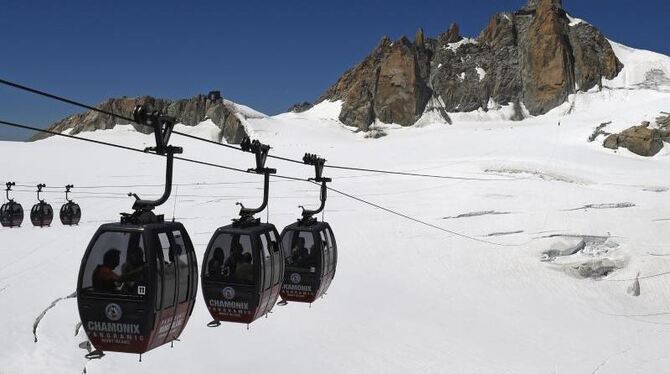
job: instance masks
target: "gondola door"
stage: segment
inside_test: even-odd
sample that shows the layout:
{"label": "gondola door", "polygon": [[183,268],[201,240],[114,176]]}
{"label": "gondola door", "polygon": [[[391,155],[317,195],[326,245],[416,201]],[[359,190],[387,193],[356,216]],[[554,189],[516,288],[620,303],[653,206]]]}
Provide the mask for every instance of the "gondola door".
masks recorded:
{"label": "gondola door", "polygon": [[326,226],[326,228],[322,231],[326,239],[325,243],[328,249],[328,265],[327,270],[324,271],[324,283],[322,293],[326,293],[334,277],[336,271],[337,265],[337,257],[338,255],[336,242],[330,226]]}
{"label": "gondola door", "polygon": [[185,326],[185,322],[189,317],[193,307],[193,299],[192,295],[197,291],[192,289],[197,286],[197,265],[195,262],[194,254],[186,251],[187,245],[184,243],[189,240],[186,233],[178,230],[173,230],[168,234],[173,251],[174,261],[176,265],[177,280],[176,285],[176,304],[174,318],[168,334],[167,341],[171,341],[178,338]]}
{"label": "gondola door", "polygon": [[262,275],[261,279],[261,298],[257,314],[257,318],[268,314],[274,306],[278,297],[280,285],[279,281],[283,273],[281,265],[283,261],[276,239],[272,242],[272,237],[277,238],[273,230],[269,231],[261,232],[258,238],[260,241],[261,255],[263,259],[261,262],[261,271]]}
{"label": "gondola door", "polygon": [[270,301],[270,311],[279,297],[279,296],[284,276],[284,260],[283,253],[279,239],[279,235],[276,230],[272,230],[267,233],[270,246],[270,251],[272,258],[272,265],[273,269],[272,274],[272,281]]}
{"label": "gondola door", "polygon": [[158,232],[153,235],[155,248],[159,248],[156,254],[156,265],[160,280],[160,285],[157,289],[156,298],[156,319],[154,322],[158,328],[154,327],[151,342],[150,349],[161,345],[168,341],[168,336],[172,326],[175,315],[177,284],[177,267],[175,261],[174,251],[169,232]]}

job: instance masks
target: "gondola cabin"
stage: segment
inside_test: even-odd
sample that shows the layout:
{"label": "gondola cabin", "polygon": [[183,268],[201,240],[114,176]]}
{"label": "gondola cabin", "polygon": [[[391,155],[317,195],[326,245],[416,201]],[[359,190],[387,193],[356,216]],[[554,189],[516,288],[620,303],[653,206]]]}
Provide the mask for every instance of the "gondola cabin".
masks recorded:
{"label": "gondola cabin", "polygon": [[24,214],[23,207],[18,203],[13,200],[9,200],[7,203],[3,204],[0,208],[0,222],[3,227],[19,227],[22,223],[24,218]]}
{"label": "gondola cabin", "polygon": [[69,198],[70,189],[74,187],[73,185],[66,185],[66,203],[61,206],[60,213],[60,219],[62,224],[68,226],[78,225],[80,221],[81,217],[81,207]]}
{"label": "gondola cabin", "polygon": [[40,194],[42,190],[47,185],[43,184],[39,184],[37,187],[37,196],[38,202],[33,206],[31,210],[30,217],[31,221],[34,226],[41,227],[50,226],[53,220],[53,209],[51,205],[47,203],[42,199],[40,199]]}
{"label": "gondola cabin", "polygon": [[42,201],[33,206],[31,210],[30,217],[31,221],[34,226],[41,227],[50,226],[53,220],[53,209],[49,203]]}
{"label": "gondola cabin", "polygon": [[331,228],[327,222],[314,222],[310,224],[299,221],[286,227],[281,234],[285,260],[285,274],[280,294],[283,300],[288,301],[311,303],[326,293],[334,277],[337,263],[337,246]]}
{"label": "gondola cabin", "polygon": [[77,288],[78,307],[82,325],[93,346],[99,351],[112,351],[141,354],[178,338],[185,326],[192,312],[197,292],[197,263],[192,243],[183,225],[177,222],[162,222],[146,224],[125,224],[121,223],[105,224],[99,228],[87,248],[81,263]]}
{"label": "gondola cabin", "polygon": [[10,198],[9,192],[11,191],[12,187],[16,185],[15,182],[6,182],[6,194],[7,202],[3,204],[0,208],[0,224],[4,227],[20,227],[23,221],[24,215],[23,209],[21,205]]}
{"label": "gondola cabin", "polygon": [[248,324],[270,312],[277,301],[283,276],[284,260],[278,233],[274,225],[259,223],[248,226],[233,224],[219,228],[214,234],[207,247],[202,267],[202,291],[208,309],[215,322],[222,321],[244,323]]}
{"label": "gondola cabin", "polygon": [[80,221],[81,217],[81,209],[79,205],[73,202],[67,202],[61,207],[60,212],[60,219],[62,224],[68,226],[78,225]]}

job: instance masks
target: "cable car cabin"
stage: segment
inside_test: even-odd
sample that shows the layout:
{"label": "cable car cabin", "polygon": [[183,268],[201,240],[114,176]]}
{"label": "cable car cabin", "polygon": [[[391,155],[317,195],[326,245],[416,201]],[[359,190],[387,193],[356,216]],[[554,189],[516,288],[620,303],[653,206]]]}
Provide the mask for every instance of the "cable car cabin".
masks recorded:
{"label": "cable car cabin", "polygon": [[111,351],[141,354],[178,338],[192,313],[197,291],[197,263],[192,243],[183,225],[175,222],[158,222],[160,223],[137,224],[112,223],[101,226],[92,239],[81,262],[77,288],[78,307],[83,327],[94,347],[100,351]]}
{"label": "cable car cabin", "polygon": [[308,225],[299,221],[286,227],[281,234],[283,245],[285,261],[285,274],[280,294],[283,300],[290,301],[311,303],[321,296],[325,294],[334,276],[337,263],[337,246],[329,224],[325,222],[314,222]]}
{"label": "cable car cabin", "polygon": [[0,208],[0,224],[4,227],[19,227],[22,223],[24,218],[24,214],[23,207],[18,203],[12,200],[4,204]]}
{"label": "cable car cabin", "polygon": [[63,204],[60,210],[60,219],[62,224],[68,226],[76,225],[80,222],[81,216],[81,210],[79,205],[71,201]]}
{"label": "cable car cabin", "polygon": [[274,225],[258,223],[253,225],[240,227],[233,224],[217,229],[207,247],[202,268],[202,291],[208,309],[214,320],[211,324],[221,321],[244,323],[248,324],[271,311],[278,298],[284,270],[284,260],[278,233]]}
{"label": "cable car cabin", "polygon": [[32,207],[30,217],[32,224],[39,227],[50,226],[53,220],[53,209],[50,204],[43,201],[40,201]]}
{"label": "cable car cabin", "polygon": [[60,219],[63,225],[69,226],[76,225],[80,222],[81,216],[81,207],[69,198],[69,194],[71,190],[74,186],[70,184],[66,186],[66,203],[61,207],[60,212]]}

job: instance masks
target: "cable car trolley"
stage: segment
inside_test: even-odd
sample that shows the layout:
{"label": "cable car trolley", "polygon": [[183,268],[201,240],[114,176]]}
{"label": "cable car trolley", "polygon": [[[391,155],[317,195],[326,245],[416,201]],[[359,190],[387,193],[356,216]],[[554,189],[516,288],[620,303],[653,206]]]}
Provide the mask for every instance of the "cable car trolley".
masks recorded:
{"label": "cable car trolley", "polygon": [[264,191],[262,204],[256,209],[248,208],[238,202],[241,207],[238,219],[234,219],[232,224],[218,228],[209,242],[204,257],[201,276],[203,297],[213,320],[207,326],[214,327],[219,326],[221,321],[244,323],[249,324],[260,317],[269,313],[277,301],[284,272],[284,263],[279,234],[273,224],[260,222],[254,215],[263,211],[268,203],[270,175],[276,173],[275,169],[266,168],[265,163],[270,146],[245,138],[241,143],[242,150],[255,154],[256,168],[248,171],[264,175]]}
{"label": "cable car trolley", "polygon": [[65,186],[66,190],[66,203],[61,206],[60,213],[60,219],[62,224],[67,226],[78,225],[80,221],[81,217],[81,210],[80,206],[70,199],[69,200],[69,195],[70,191],[74,186],[70,184],[70,185]]}
{"label": "cable car trolley", "polygon": [[24,212],[22,206],[17,202],[10,198],[9,193],[14,185],[15,187],[15,182],[6,182],[6,194],[7,202],[3,204],[0,208],[0,224],[4,227],[20,227],[23,221],[24,216]]}
{"label": "cable car trolley", "polygon": [[39,197],[42,190],[47,185],[43,184],[37,184],[37,196],[38,202],[33,206],[31,210],[30,217],[31,221],[34,226],[42,227],[49,226],[53,220],[53,210],[52,206]]}
{"label": "cable car trolley", "polygon": [[322,212],[325,207],[327,196],[327,184],[331,179],[322,176],[323,168],[326,160],[313,154],[304,154],[303,163],[315,166],[315,178],[309,179],[320,184],[320,207],[314,210],[308,210],[301,206],[302,212],[301,218],[284,228],[281,235],[283,245],[285,261],[285,274],[280,294],[284,301],[290,301],[310,303],[325,294],[330,285],[335,273],[337,262],[337,247],[331,227],[327,222],[320,222],[314,216]]}
{"label": "cable car trolley", "polygon": [[182,148],[167,145],[176,119],[148,111],[144,106],[137,106],[132,115],[138,124],[152,126],[157,147],[146,148],[144,152],[152,152],[167,157],[165,187],[162,197],[154,201],[141,199],[136,194],[130,193],[136,199],[133,206],[134,213],[123,213],[120,222],[101,225],[94,235],[82,259],[77,286],[77,302],[82,325],[96,350],[89,354],[88,358],[99,358],[107,351],[134,353],[140,354],[177,339],[185,327],[192,312],[197,292],[197,263],[192,242],[184,226],[178,222],[166,222],[163,215],[156,215],[152,210],[167,201],[171,193],[174,155],[182,152]]}

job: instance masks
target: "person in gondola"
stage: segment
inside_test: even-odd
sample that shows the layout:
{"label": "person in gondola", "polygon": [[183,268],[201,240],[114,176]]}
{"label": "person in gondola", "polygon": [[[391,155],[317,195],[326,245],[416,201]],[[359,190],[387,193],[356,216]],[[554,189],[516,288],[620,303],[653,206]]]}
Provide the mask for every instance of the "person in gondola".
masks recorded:
{"label": "person in gondola", "polygon": [[121,279],[123,282],[123,291],[127,293],[136,294],[139,286],[144,285],[144,271],[145,263],[142,249],[138,247],[130,247],[127,252],[126,261],[122,267]]}
{"label": "person in gondola", "polygon": [[292,249],[292,262],[297,266],[303,267],[307,265],[309,255],[309,251],[305,246],[305,240],[303,237],[299,237],[296,244],[296,247]]}
{"label": "person in gondola", "polygon": [[215,280],[219,280],[223,278],[224,254],[223,248],[218,247],[214,249],[212,258],[208,261],[208,275],[210,279]]}
{"label": "person in gondola", "polygon": [[251,253],[245,253],[240,256],[239,261],[236,266],[235,279],[242,281],[249,282],[253,282],[253,272],[252,257]]}
{"label": "person in gondola", "polygon": [[223,268],[223,276],[227,278],[235,276],[238,263],[241,262],[241,259],[243,251],[242,245],[238,242],[234,242],[231,246],[231,252],[228,258],[225,260]]}
{"label": "person in gondola", "polygon": [[118,284],[120,280],[120,276],[113,270],[119,266],[120,260],[120,252],[118,249],[112,248],[105,253],[103,257],[103,263],[97,266],[94,271],[92,277],[92,283],[95,291],[113,292],[118,290]]}
{"label": "person in gondola", "polygon": [[318,265],[318,252],[316,248],[316,242],[311,248],[307,255],[305,259],[305,265],[311,268],[313,272],[314,271],[314,267]]}

